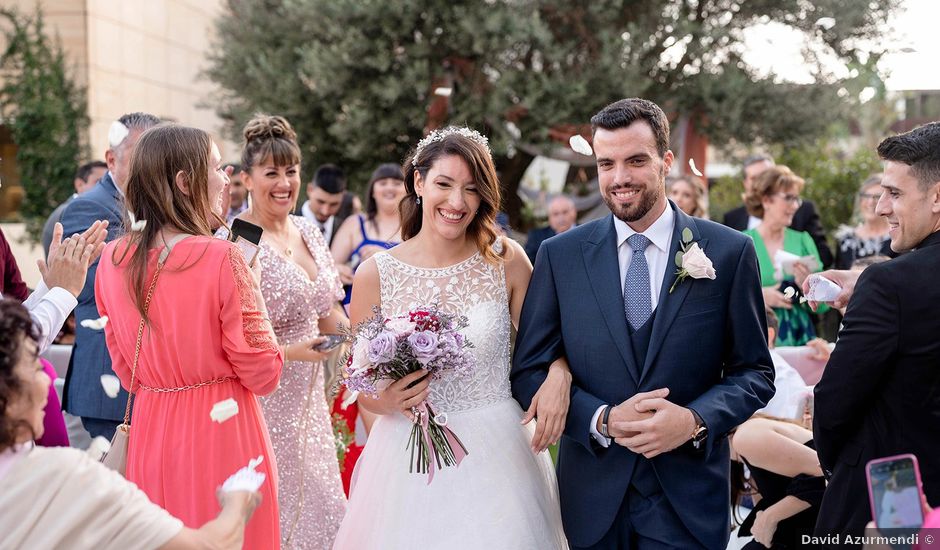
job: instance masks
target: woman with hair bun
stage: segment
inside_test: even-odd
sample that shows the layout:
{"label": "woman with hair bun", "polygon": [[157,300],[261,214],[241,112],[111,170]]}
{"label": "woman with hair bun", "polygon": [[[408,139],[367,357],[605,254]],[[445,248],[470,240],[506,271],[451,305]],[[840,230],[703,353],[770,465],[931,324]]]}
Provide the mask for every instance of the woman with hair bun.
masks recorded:
{"label": "woman with hair bun", "polygon": [[[250,207],[237,217],[262,227],[263,231],[258,261],[261,267],[261,289],[279,344],[289,345],[307,341],[322,342],[321,333],[339,333],[347,321],[338,303],[343,297],[342,286],[327,245],[319,229],[304,217],[291,215],[300,193],[300,151],[293,128],[284,117],[258,114],[244,126],[244,145],[241,161],[243,182],[251,197]],[[324,361],[328,354],[309,347],[298,353],[288,353],[279,387],[261,401],[278,464],[282,548],[330,548],[345,511],[346,500],[341,481],[331,420],[324,392]]]}

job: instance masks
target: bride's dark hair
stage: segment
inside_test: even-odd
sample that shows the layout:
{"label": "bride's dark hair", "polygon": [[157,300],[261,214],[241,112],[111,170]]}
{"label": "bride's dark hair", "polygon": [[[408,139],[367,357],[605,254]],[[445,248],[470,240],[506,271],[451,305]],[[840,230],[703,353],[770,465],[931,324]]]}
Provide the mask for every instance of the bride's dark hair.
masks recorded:
{"label": "bride's dark hair", "polygon": [[499,256],[492,247],[498,236],[496,218],[501,202],[500,185],[490,153],[486,146],[460,134],[454,133],[427,144],[418,151],[412,153],[406,158],[402,169],[404,176],[406,195],[399,204],[401,223],[401,235],[403,240],[407,240],[415,236],[421,229],[423,216],[422,206],[416,203],[415,174],[419,173],[422,179],[426,180],[428,173],[435,162],[445,156],[458,156],[466,162],[475,183],[481,202],[476,214],[467,229],[467,235],[474,240],[481,255],[490,263],[499,261]]}

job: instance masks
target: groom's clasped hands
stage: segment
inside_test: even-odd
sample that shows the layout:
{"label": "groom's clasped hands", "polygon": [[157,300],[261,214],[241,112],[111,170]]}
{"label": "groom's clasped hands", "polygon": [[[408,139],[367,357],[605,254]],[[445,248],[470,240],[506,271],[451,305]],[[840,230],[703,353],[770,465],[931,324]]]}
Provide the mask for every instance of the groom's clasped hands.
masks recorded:
{"label": "groom's clasped hands", "polygon": [[609,433],[616,443],[648,458],[673,450],[691,439],[696,425],[695,418],[690,409],[678,405],[667,400],[669,388],[663,388],[652,391],[638,393],[611,409],[609,421]]}

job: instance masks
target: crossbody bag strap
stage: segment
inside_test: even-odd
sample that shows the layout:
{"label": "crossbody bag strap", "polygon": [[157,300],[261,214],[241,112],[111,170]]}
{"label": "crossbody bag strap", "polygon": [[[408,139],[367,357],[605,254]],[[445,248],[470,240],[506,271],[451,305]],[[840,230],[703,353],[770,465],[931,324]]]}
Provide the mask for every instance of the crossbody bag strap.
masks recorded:
{"label": "crossbody bag strap", "polygon": [[[148,290],[143,309],[144,313],[148,311],[158,277],[173,247],[181,240],[189,236],[185,234],[180,234],[171,239],[161,252],[155,272]],[[143,332],[145,327],[145,321],[142,316],[139,324],[135,347],[135,352],[132,367],[132,374],[129,387],[128,395],[123,424],[129,425],[136,370],[138,364]]]}

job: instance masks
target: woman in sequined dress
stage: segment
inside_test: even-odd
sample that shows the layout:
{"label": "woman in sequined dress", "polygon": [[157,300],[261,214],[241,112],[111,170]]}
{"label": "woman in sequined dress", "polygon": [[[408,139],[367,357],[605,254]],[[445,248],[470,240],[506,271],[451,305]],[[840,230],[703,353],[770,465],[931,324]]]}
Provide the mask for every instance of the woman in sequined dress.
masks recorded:
{"label": "woman in sequined dress", "polygon": [[[527,414],[512,397],[509,383],[511,326],[518,321],[532,268],[521,245],[497,234],[495,219],[500,202],[498,181],[485,137],[466,128],[450,127],[434,132],[418,144],[412,160],[406,161],[406,197],[401,201],[403,243],[392,249],[376,254],[362,264],[356,274],[350,311],[353,324],[372,316],[372,306],[380,306],[383,314],[392,317],[429,304],[467,317],[469,324],[462,333],[472,342],[475,367],[466,378],[445,374],[430,382],[419,370],[390,385],[375,398],[360,394],[358,405],[379,415],[353,474],[349,505],[334,546],[336,550],[359,550],[400,548],[541,550],[567,548],[560,515],[557,484],[546,446],[560,436],[568,406],[571,376],[563,359],[554,363]],[[409,473],[410,459],[406,446],[412,429],[411,408],[426,400],[432,404],[440,422],[445,422],[462,441],[469,453],[458,466],[437,469],[430,483],[427,474]],[[539,418],[535,429],[528,420]]]}
{"label": "woman in sequined dress", "polygon": [[[249,121],[244,130],[245,143],[242,158],[242,179],[251,196],[251,206],[238,217],[264,228],[259,259],[261,266],[261,290],[278,340],[281,345],[309,339],[324,333],[337,333],[345,318],[337,304],[343,296],[341,283],[327,245],[319,230],[303,217],[290,215],[300,191],[300,152],[293,129],[283,117],[260,115]],[[345,511],[346,500],[341,481],[332,426],[324,393],[323,364],[326,354],[310,350],[306,357],[287,356],[279,388],[261,401],[278,464],[282,548],[330,548]]]}

